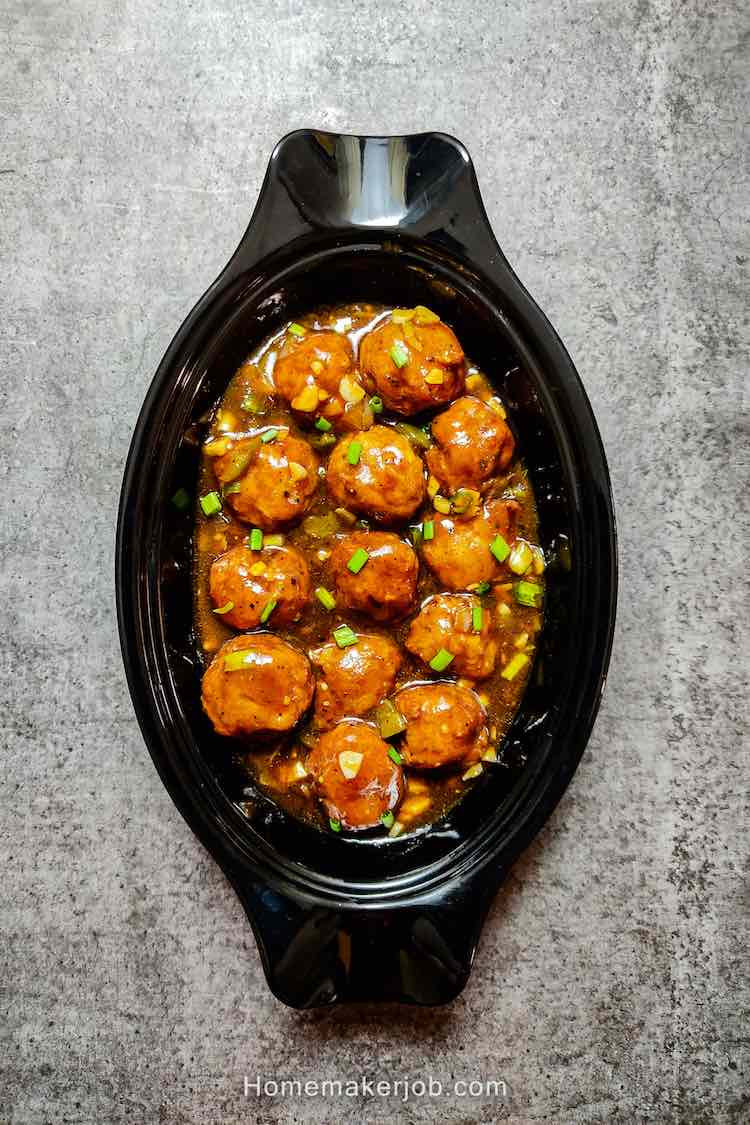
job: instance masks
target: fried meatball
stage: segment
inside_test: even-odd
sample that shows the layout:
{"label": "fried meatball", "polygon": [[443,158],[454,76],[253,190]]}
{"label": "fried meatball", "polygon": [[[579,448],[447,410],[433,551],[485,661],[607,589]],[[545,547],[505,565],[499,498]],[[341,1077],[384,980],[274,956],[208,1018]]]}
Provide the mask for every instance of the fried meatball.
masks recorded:
{"label": "fried meatball", "polygon": [[[414,549],[393,533],[374,531],[357,531],[338,541],[332,551],[329,562],[336,587],[339,603],[345,607],[364,613],[379,621],[392,621],[404,616],[412,607],[415,596],[419,565]],[[347,565],[358,550],[364,550],[369,557],[358,573],[353,573]]]}
{"label": "fried meatball", "polygon": [[336,643],[328,643],[309,653],[313,663],[319,667],[321,673],[317,683],[315,697],[315,718],[317,726],[329,726],[345,716],[363,716],[391,692],[402,661],[398,646],[386,636],[359,634],[357,643],[341,650]]}
{"label": "fried meatball", "polygon": [[319,459],[306,441],[290,435],[288,431],[280,430],[274,440],[262,444],[257,437],[243,438],[226,453],[216,459],[214,465],[217,478],[222,485],[239,483],[239,490],[225,492],[226,502],[240,519],[267,531],[278,529],[303,516],[311,504],[318,484]]}
{"label": "fried meatball", "polygon": [[[419,323],[415,320],[399,323],[388,320],[365,335],[360,344],[359,359],[364,385],[380,396],[388,409],[403,415],[409,415],[450,402],[465,390],[465,363],[463,350],[453,331],[439,320],[429,323]],[[393,357],[400,354],[405,361],[399,368]]]}
{"label": "fried meatball", "polygon": [[489,746],[489,736],[485,720],[485,713],[478,699],[471,691],[449,683],[408,686],[398,692],[394,701],[407,722],[407,728],[399,750],[406,765],[416,768],[428,769],[451,765],[467,765],[479,759]]}
{"label": "fried meatball", "polygon": [[[367,430],[357,431],[339,441],[334,448],[329,459],[327,474],[328,490],[339,505],[356,512],[365,514],[381,522],[407,520],[424,500],[426,486],[423,462],[408,440],[391,427],[377,425]],[[350,448],[354,442],[360,449],[355,465],[350,463]]]}
{"label": "fried meatball", "polygon": [[[404,646],[427,665],[442,648],[455,656],[450,666],[451,672],[475,680],[487,678],[494,671],[499,649],[499,638],[490,612],[477,597],[467,594],[438,594],[428,599],[411,623]],[[474,625],[479,623],[479,629],[475,630]]]}
{"label": "fried meatball", "polygon": [[304,653],[272,634],[257,633],[233,637],[221,647],[203,676],[202,687],[203,706],[216,731],[225,736],[248,736],[265,733],[286,731],[294,727],[311,703],[314,690],[314,678],[311,665]]}
{"label": "fried meatball", "polygon": [[331,330],[307,332],[302,338],[288,334],[275,364],[273,378],[278,392],[291,404],[292,408],[307,415],[317,414],[333,420],[343,414],[348,401],[341,394],[341,380],[345,378],[356,383],[352,347],[347,337]]}
{"label": "fried meatball", "polygon": [[361,721],[345,721],[321,737],[305,762],[330,818],[339,821],[344,828],[356,830],[370,828],[379,824],[382,816],[397,806],[403,794],[404,782],[402,769],[389,757],[389,748],[373,727]]}
{"label": "fried meatball", "polygon": [[516,501],[491,500],[486,503],[474,517],[462,520],[452,516],[441,516],[434,519],[434,538],[423,542],[423,557],[444,587],[456,590],[465,589],[481,581],[499,579],[504,570],[490,550],[490,546],[498,535],[507,541],[511,538],[518,506]]}
{"label": "fried meatball", "polygon": [[276,603],[268,622],[273,627],[288,624],[296,620],[310,600],[310,582],[308,568],[304,558],[296,549],[286,546],[265,547],[262,551],[252,551],[248,546],[240,544],[223,553],[212,563],[209,580],[210,597],[218,610],[231,603],[231,609],[221,614],[222,620],[236,629],[247,630],[258,627],[263,609],[272,601]]}
{"label": "fried meatball", "polygon": [[482,400],[468,396],[459,399],[433,420],[431,430],[436,443],[426,454],[427,467],[447,492],[454,492],[461,487],[479,488],[509,463],[514,452],[514,441],[511,431],[502,417]]}

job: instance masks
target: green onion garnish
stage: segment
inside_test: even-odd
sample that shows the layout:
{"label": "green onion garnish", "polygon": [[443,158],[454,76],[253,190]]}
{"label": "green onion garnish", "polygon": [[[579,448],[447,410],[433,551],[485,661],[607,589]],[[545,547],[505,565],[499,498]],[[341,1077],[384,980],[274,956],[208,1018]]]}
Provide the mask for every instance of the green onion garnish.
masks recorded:
{"label": "green onion garnish", "polygon": [[234,602],[230,600],[222,606],[214,609],[213,612],[216,614],[222,615],[227,613],[231,611],[234,607]]}
{"label": "green onion garnish", "polygon": [[358,642],[358,635],[347,625],[342,625],[333,630],[332,634],[338,647],[343,648],[353,645]]}
{"label": "green onion garnish", "polygon": [[261,441],[264,445],[275,441],[278,436],[278,429],[271,429],[264,432],[261,436]]}
{"label": "green onion garnish", "polygon": [[389,354],[396,367],[400,369],[407,364],[409,358],[408,353],[403,344],[398,340],[391,348]]}
{"label": "green onion garnish", "polygon": [[263,547],[278,547],[283,545],[284,541],[283,535],[279,534],[275,534],[271,535],[263,535]]}
{"label": "green onion garnish", "polygon": [[221,497],[216,491],[212,491],[200,497],[201,508],[205,516],[211,516],[216,514],[221,511],[222,505]]}
{"label": "green onion garnish", "polygon": [[402,764],[402,758],[398,751],[395,747],[391,746],[388,749],[388,756],[398,765]]}
{"label": "green onion garnish", "polygon": [[223,496],[239,493],[241,490],[241,484],[238,480],[232,483],[225,486],[222,490]]}
{"label": "green onion garnish", "polygon": [[421,524],[412,526],[409,530],[412,541],[415,548],[419,547],[423,538],[423,528]]}
{"label": "green onion garnish", "polygon": [[276,599],[272,599],[265,604],[260,616],[260,624],[266,624],[278,603]]}
{"label": "green onion garnish", "polygon": [[485,580],[478,583],[475,590],[476,594],[481,596],[489,591],[491,587],[491,583]]}
{"label": "green onion garnish", "polygon": [[304,327],[298,323],[292,322],[288,327],[288,332],[292,334],[297,337],[302,337],[307,333]]}
{"label": "green onion garnish", "polygon": [[349,560],[347,566],[348,570],[354,574],[358,574],[366,564],[370,557],[367,551],[362,548],[357,548]]}
{"label": "green onion garnish", "polygon": [[371,409],[373,413],[378,414],[383,412],[384,406],[382,399],[378,396],[374,396],[370,398],[369,403]]}
{"label": "green onion garnish", "polygon": [[315,591],[315,595],[324,608],[329,611],[334,609],[336,605],[336,601],[333,595],[324,587],[318,587]]}
{"label": "green onion garnish", "polygon": [[241,650],[227,653],[224,658],[224,669],[229,672],[241,670],[252,664],[255,659],[255,654],[250,650]]}
{"label": "green onion garnish", "polygon": [[178,511],[183,511],[187,509],[190,503],[190,496],[185,488],[179,488],[171,498],[171,502]]}
{"label": "green onion garnish", "polygon": [[332,424],[326,419],[321,417],[316,420],[315,424],[315,428],[319,431],[325,433],[332,429]]}
{"label": "green onion garnish", "polygon": [[246,395],[241,404],[241,409],[246,412],[251,413],[258,413],[262,412],[263,406],[263,401],[261,397],[253,392],[251,392]]}
{"label": "green onion garnish", "polygon": [[452,663],[455,655],[442,648],[441,648],[429,663],[429,665],[435,672],[442,672]]}
{"label": "green onion garnish", "polygon": [[356,441],[351,441],[347,450],[347,459],[349,464],[353,466],[358,465],[361,456],[362,446],[360,442]]}
{"label": "green onion garnish", "polygon": [[423,525],[423,536],[425,541],[431,541],[434,537],[434,521],[425,521]]}
{"label": "green onion garnish", "polygon": [[249,546],[252,551],[260,551],[263,546],[263,532],[257,528],[252,528],[249,538]]}
{"label": "green onion garnish", "polygon": [[329,820],[329,826],[333,832],[338,833],[341,831],[341,821],[331,818]]}
{"label": "green onion garnish", "polygon": [[483,619],[483,609],[481,605],[474,605],[472,608],[472,627],[474,632],[479,633],[482,631]]}
{"label": "green onion garnish", "polygon": [[536,608],[539,604],[542,593],[541,587],[536,583],[524,581],[520,581],[515,584],[514,591],[516,601],[521,605]]}
{"label": "green onion garnish", "polygon": [[504,538],[498,534],[490,545],[489,549],[498,562],[503,563],[510,553],[510,547]]}
{"label": "green onion garnish", "polygon": [[[375,721],[382,739],[387,739],[403,732],[407,726],[406,720],[392,700],[386,698],[378,707],[375,713]],[[398,760],[391,755],[394,761]],[[398,764],[401,759],[399,755]]]}
{"label": "green onion garnish", "polygon": [[394,821],[394,815],[392,811],[389,811],[381,815],[381,821],[384,826],[385,827],[390,829],[393,825]]}

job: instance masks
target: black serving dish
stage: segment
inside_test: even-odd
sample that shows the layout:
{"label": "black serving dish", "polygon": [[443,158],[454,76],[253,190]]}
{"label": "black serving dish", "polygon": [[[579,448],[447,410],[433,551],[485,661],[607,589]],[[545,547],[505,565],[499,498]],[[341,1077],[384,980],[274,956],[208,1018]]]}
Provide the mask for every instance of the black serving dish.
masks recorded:
{"label": "black serving dish", "polygon": [[[509,267],[491,232],[468,153],[458,141],[439,133],[383,138],[297,131],[276,147],[248,230],[226,268],[182,324],[156,373],[138,420],[125,473],[118,524],[116,578],[120,635],[130,690],[147,745],[174,802],[234,885],[255,932],[269,986],[284,1003],[304,1008],[346,1000],[391,1000],[430,1005],[452,1000],[467,981],[485,913],[507,870],[549,816],[572,777],[592,727],[603,687],[614,627],[617,543],[605,455],[587,397],[561,341]],[[242,791],[247,781],[233,769],[226,743],[214,735],[199,705],[200,666],[191,629],[191,511],[179,513],[169,501],[178,487],[195,488],[201,419],[254,343],[284,322],[319,304],[362,298],[402,306],[426,303],[448,321],[509,404],[538,499],[543,546],[559,562],[549,568],[545,627],[534,674],[502,752],[505,765],[485,772],[464,800],[439,822],[421,833],[392,840],[339,837],[305,826],[262,797]]]}

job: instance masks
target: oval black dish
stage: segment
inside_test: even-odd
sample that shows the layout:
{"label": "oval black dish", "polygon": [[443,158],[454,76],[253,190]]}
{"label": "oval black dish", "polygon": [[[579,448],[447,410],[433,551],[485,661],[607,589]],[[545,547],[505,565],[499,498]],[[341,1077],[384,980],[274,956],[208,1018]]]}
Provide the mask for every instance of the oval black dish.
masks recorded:
{"label": "oval black dish", "polygon": [[[347,1000],[391,1000],[430,1005],[451,1001],[467,981],[485,913],[508,868],[549,816],[573,775],[593,725],[605,679],[615,620],[616,536],[607,465],[593,414],[575,369],[556,333],[510,269],[489,227],[470,158],[460,142],[438,133],[398,137],[357,137],[298,130],[276,146],[250,226],[226,268],[181,325],[153,380],[136,427],[125,473],[118,523],[116,576],[119,628],[128,681],[143,734],[160,775],[181,813],[233,883],[253,926],[270,988],[286,1004],[303,1008]],[[539,504],[541,541],[553,564],[548,568],[545,626],[532,679],[501,753],[502,765],[487,771],[449,815],[422,832],[391,840],[339,837],[304,825],[248,786],[200,708],[200,669],[192,629],[191,546],[192,510],[179,511],[170,500],[179,488],[195,489],[202,418],[255,343],[282,323],[317,305],[359,299],[401,306],[427,304],[470,343],[472,358],[496,383],[512,414]]]}

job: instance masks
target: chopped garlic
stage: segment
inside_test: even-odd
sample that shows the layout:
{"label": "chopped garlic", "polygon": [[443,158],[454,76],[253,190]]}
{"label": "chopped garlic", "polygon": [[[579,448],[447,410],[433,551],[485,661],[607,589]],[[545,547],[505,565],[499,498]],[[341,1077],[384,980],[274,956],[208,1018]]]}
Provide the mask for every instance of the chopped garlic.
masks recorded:
{"label": "chopped garlic", "polygon": [[317,407],[319,399],[319,394],[316,385],[304,387],[300,394],[291,400],[291,405],[293,409],[303,412],[313,412]]}
{"label": "chopped garlic", "polygon": [[338,756],[339,766],[344,777],[350,780],[355,778],[359,772],[364,756],[362,753],[354,751],[342,751]]}

